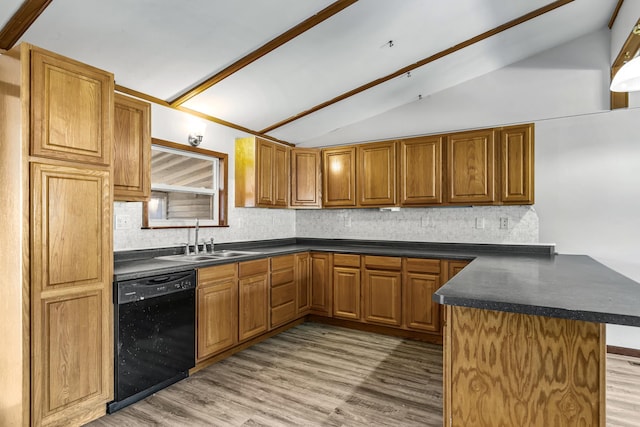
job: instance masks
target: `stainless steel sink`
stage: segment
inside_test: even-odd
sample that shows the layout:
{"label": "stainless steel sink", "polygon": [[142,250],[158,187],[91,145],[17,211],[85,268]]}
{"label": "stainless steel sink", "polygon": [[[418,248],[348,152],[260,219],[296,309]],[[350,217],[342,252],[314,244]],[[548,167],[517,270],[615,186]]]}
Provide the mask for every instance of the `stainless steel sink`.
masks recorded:
{"label": "stainless steel sink", "polygon": [[184,255],[184,254],[156,257],[156,259],[173,261],[192,262],[199,262],[210,261],[218,259],[224,259],[241,257],[259,254],[261,252],[249,251],[222,250],[220,251],[216,251],[212,253],[208,253]]}

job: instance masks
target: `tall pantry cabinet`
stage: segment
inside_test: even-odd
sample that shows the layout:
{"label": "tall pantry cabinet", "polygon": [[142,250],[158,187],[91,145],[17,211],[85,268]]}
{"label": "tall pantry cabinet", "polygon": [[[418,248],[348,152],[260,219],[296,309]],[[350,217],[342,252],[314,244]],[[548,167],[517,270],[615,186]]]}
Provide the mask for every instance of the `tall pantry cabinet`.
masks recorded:
{"label": "tall pantry cabinet", "polygon": [[[81,425],[104,414],[106,405],[113,393],[112,253],[112,144],[114,83],[112,74],[23,43],[20,48],[0,56],[0,96],[4,114],[0,131],[3,143],[0,152],[0,187],[8,202],[0,206],[0,220],[10,229],[0,237],[3,259],[3,275],[0,287],[0,334],[8,339],[0,350],[0,362],[3,374],[0,378],[0,393],[4,402],[0,412],[0,425],[32,425],[36,426]],[[9,365],[12,373],[3,375]],[[14,400],[5,406],[5,398]]]}

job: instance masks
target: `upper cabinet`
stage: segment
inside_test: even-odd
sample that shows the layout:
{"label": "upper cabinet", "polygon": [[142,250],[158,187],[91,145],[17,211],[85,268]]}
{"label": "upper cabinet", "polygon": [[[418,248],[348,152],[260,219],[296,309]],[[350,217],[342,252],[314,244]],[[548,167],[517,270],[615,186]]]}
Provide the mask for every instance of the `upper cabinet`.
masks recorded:
{"label": "upper cabinet", "polygon": [[400,172],[399,176],[400,186],[400,205],[407,206],[422,206],[442,203],[442,190],[443,138],[439,136],[430,136],[428,137],[418,137],[399,141]]}
{"label": "upper cabinet", "polygon": [[151,107],[149,103],[115,93],[114,104],[114,161],[113,170],[114,192],[114,200],[125,201],[147,201],[150,195],[150,162],[151,148],[150,125],[150,113]]}
{"label": "upper cabinet", "polygon": [[358,205],[363,207],[376,206],[394,206],[397,200],[396,196],[397,182],[397,154],[396,156],[397,146],[396,142],[382,142],[360,145],[357,146],[357,174],[356,174],[358,186],[357,193]]}
{"label": "upper cabinet", "polygon": [[289,189],[289,148],[257,137],[236,138],[235,165],[235,207],[288,207]]}
{"label": "upper cabinet", "polygon": [[356,207],[356,146],[341,147],[327,148],[322,151],[323,191],[323,206],[328,207]]}
{"label": "upper cabinet", "polygon": [[500,130],[500,186],[499,190],[502,203],[507,204],[534,204],[534,144],[533,140],[534,130],[532,123],[527,125],[506,127]]}
{"label": "upper cabinet", "polygon": [[447,167],[448,199],[449,203],[473,204],[490,204],[496,200],[495,195],[495,141],[493,128],[482,130],[452,134],[447,137]]}
{"label": "upper cabinet", "polygon": [[31,154],[35,156],[108,166],[111,162],[112,150],[112,114],[104,113],[112,110],[113,106],[114,86],[113,75],[100,70],[34,47],[31,51],[30,65],[31,79],[31,99],[32,114],[31,129],[32,135]]}
{"label": "upper cabinet", "polygon": [[291,192],[290,203],[291,207],[300,208],[321,208],[321,180],[320,157],[320,150],[316,149],[303,149],[293,148],[291,152]]}

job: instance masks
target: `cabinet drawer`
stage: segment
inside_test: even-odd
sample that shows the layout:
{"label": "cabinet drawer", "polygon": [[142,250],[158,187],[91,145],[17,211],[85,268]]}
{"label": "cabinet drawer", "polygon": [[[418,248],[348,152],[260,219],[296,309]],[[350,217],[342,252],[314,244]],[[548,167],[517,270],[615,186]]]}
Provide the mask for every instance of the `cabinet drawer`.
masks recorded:
{"label": "cabinet drawer", "polygon": [[274,327],[292,320],[295,318],[295,302],[292,302],[282,305],[271,310],[271,326]]}
{"label": "cabinet drawer", "polygon": [[370,269],[389,270],[400,270],[402,263],[402,258],[398,257],[369,256],[365,256],[364,261],[365,267]]}
{"label": "cabinet drawer", "polygon": [[439,274],[441,270],[441,264],[440,260],[430,259],[411,258],[407,258],[406,263],[406,269],[408,272],[429,273]]}
{"label": "cabinet drawer", "polygon": [[291,302],[295,302],[296,292],[295,287],[293,283],[286,284],[271,289],[271,307],[277,307],[283,304]]}
{"label": "cabinet drawer", "polygon": [[272,272],[271,277],[271,286],[274,287],[285,284],[294,282],[294,269],[289,269],[280,271]]}
{"label": "cabinet drawer", "polygon": [[222,265],[197,269],[198,285],[236,276],[237,267],[237,263]]}
{"label": "cabinet drawer", "polygon": [[290,268],[291,270],[294,266],[294,254],[288,255],[271,258],[271,267],[272,271]]}
{"label": "cabinet drawer", "polygon": [[259,274],[263,274],[268,272],[269,262],[269,258],[243,262],[239,264],[239,277],[242,278],[251,276]]}
{"label": "cabinet drawer", "polygon": [[334,254],[334,266],[355,267],[360,267],[360,255],[344,254]]}

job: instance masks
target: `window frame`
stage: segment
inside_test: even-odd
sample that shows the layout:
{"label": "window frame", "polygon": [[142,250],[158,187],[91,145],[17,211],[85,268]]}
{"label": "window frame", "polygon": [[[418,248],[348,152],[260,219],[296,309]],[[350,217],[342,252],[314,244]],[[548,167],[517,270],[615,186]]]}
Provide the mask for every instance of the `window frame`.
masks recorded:
{"label": "window frame", "polygon": [[[200,225],[201,228],[228,227],[228,162],[228,154],[211,150],[186,145],[160,139],[152,138],[152,146],[154,145],[175,150],[189,152],[218,159],[218,187],[215,192],[218,198],[217,208],[218,224],[214,225],[206,224]],[[149,223],[148,200],[143,202],[142,217],[142,229],[166,229],[189,228],[194,228],[195,225],[153,225]],[[151,176],[151,169],[149,173]]]}

